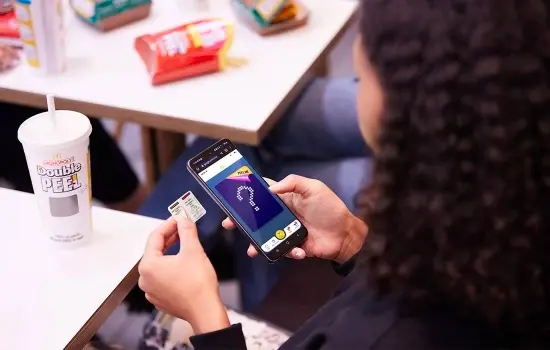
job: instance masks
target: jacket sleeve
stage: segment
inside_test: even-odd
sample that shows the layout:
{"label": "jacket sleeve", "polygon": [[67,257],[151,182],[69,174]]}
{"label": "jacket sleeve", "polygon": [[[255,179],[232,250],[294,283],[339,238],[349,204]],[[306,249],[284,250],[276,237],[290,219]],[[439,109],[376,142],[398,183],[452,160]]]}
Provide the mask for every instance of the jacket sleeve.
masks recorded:
{"label": "jacket sleeve", "polygon": [[334,270],[337,274],[344,277],[348,275],[354,268],[356,264],[356,255],[349,259],[349,260],[342,264],[339,264],[333,261],[331,262]]}
{"label": "jacket sleeve", "polygon": [[195,350],[217,350],[221,349],[234,350],[246,350],[247,348],[241,324],[239,323],[217,331],[196,335],[189,338]]}

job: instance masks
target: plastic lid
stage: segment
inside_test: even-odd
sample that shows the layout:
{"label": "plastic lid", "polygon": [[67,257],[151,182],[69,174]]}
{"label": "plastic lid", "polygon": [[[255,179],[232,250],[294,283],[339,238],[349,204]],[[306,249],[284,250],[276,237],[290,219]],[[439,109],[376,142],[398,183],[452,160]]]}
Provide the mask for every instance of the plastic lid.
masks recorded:
{"label": "plastic lid", "polygon": [[18,139],[25,147],[38,148],[46,150],[53,149],[68,148],[73,146],[82,142],[90,136],[92,129],[89,119],[84,115],[75,111],[61,110],[55,111],[56,119],[56,127],[52,122],[49,112],[40,113],[28,119],[20,125],[18,132]]}

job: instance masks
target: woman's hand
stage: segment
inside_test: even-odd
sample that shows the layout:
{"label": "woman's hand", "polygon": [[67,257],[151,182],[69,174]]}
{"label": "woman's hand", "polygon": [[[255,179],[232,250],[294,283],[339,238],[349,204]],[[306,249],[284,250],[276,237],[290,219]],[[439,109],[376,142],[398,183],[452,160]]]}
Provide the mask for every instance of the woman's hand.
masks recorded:
{"label": "woman's hand", "polygon": [[[346,206],[330,188],[320,181],[295,175],[291,175],[277,183],[269,179],[265,179],[270,185],[270,190],[279,196],[283,201],[296,215],[308,230],[308,236],[301,248],[294,248],[287,256],[296,259],[302,259],[307,256],[328,259],[341,263],[348,260],[360,250],[367,233],[367,228],[365,224],[351,213]],[[229,229],[235,228],[235,224],[228,217],[222,224],[224,228]],[[248,255],[254,257],[259,254],[251,244],[248,250]]]}
{"label": "woman's hand", "polygon": [[[187,218],[178,219],[178,223],[171,217],[152,233],[148,239],[143,257],[139,265],[139,286],[145,293],[146,298],[160,310],[166,313],[188,321],[193,327],[196,334],[205,333],[225,328],[230,325],[225,309],[219,297],[217,276],[213,267],[198,239],[197,227]],[[178,235],[180,242],[180,252],[173,256],[165,256],[164,251],[178,240]]]}

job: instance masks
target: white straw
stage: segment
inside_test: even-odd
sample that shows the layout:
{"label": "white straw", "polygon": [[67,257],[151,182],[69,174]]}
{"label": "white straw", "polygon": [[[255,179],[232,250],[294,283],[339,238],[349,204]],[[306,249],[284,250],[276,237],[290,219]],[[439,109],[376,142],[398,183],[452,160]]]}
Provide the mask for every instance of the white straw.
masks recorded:
{"label": "white straw", "polygon": [[48,94],[46,95],[47,101],[47,106],[48,110],[54,129],[55,129],[57,125],[56,122],[55,105],[54,96],[53,94]]}

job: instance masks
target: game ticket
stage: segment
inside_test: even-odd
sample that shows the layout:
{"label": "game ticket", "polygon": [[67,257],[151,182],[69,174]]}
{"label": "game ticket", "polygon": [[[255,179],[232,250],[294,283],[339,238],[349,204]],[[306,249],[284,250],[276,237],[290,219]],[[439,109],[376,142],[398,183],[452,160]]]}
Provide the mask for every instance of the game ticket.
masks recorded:
{"label": "game ticket", "polygon": [[182,196],[168,207],[168,210],[175,219],[181,216],[185,216],[194,222],[197,222],[200,218],[206,214],[206,210],[191,191],[188,191]]}

